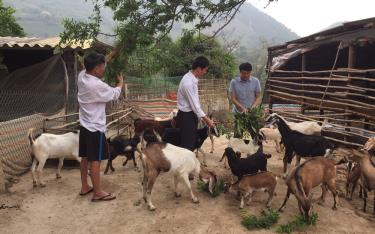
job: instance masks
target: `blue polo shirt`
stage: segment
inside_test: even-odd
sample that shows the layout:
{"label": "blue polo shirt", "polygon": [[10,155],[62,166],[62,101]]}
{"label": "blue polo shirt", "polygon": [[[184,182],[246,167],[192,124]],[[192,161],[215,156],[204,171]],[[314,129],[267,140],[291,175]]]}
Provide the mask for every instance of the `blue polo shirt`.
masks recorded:
{"label": "blue polo shirt", "polygon": [[[251,106],[254,102],[256,97],[256,93],[260,93],[261,91],[260,83],[258,79],[258,78],[251,76],[249,80],[245,81],[241,80],[240,76],[233,79],[232,79],[230,84],[229,91],[234,93],[237,99],[241,104],[247,108],[250,108]],[[238,111],[235,106],[234,104],[233,107],[232,112],[236,113]]]}

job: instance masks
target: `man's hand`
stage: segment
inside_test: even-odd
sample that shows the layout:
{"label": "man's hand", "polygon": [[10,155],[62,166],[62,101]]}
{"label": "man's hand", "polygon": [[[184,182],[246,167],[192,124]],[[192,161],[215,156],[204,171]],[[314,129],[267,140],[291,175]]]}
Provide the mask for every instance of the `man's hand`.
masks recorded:
{"label": "man's hand", "polygon": [[121,73],[116,76],[117,84],[116,86],[122,88],[124,80],[123,76]]}
{"label": "man's hand", "polygon": [[202,118],[204,121],[208,126],[208,127],[212,128],[216,126],[215,125],[214,121],[210,119],[206,116],[202,117]]}

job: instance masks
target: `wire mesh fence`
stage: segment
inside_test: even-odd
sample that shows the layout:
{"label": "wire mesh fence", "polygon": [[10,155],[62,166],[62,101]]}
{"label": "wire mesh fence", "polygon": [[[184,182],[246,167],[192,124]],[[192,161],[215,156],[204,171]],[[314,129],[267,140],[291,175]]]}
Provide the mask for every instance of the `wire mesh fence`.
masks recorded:
{"label": "wire mesh fence", "polygon": [[64,107],[64,103],[65,95],[53,93],[46,93],[30,91],[19,91],[10,90],[6,91],[0,91],[0,122],[15,119],[26,116],[38,113],[54,113]]}
{"label": "wire mesh fence", "polygon": [[160,77],[156,78],[138,77],[126,77],[127,91],[126,96],[128,100],[145,100],[159,98],[166,98],[169,93],[173,92],[177,92],[178,86],[182,78],[180,75],[176,77]]}

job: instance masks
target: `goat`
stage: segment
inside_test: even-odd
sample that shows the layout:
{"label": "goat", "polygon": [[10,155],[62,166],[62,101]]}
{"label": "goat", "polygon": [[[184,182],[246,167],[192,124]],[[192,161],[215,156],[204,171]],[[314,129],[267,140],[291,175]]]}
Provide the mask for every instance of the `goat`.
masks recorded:
{"label": "goat", "polygon": [[[349,170],[348,172],[346,184],[346,196],[348,199],[348,196],[352,201],[353,193],[357,185],[360,178],[361,174],[360,164],[356,164],[349,173]],[[360,196],[362,199],[362,187],[360,184]],[[350,185],[352,185],[351,191],[348,190],[350,190]],[[349,197],[349,193],[350,191],[350,197]]]}
{"label": "goat", "polygon": [[246,158],[239,158],[236,156],[236,152],[231,147],[227,147],[220,161],[222,161],[225,156],[227,157],[229,166],[231,170],[232,174],[238,177],[238,179],[236,183],[241,180],[241,179],[244,175],[257,173],[259,171],[267,171],[267,159],[271,157],[271,155],[269,154],[264,154],[261,147],[260,147],[256,153]]}
{"label": "goat", "polygon": [[[201,148],[204,142],[207,138],[209,136],[209,132],[210,128],[207,126],[204,127],[200,129],[199,130],[198,128],[196,140],[194,148],[203,154],[203,165],[206,165],[206,155],[202,149]],[[164,142],[172,144],[176,146],[180,146],[180,130],[177,128],[166,128],[164,132],[162,139]],[[217,130],[215,126],[212,131],[213,134],[218,137],[219,135]]]}
{"label": "goat", "polygon": [[[236,152],[236,156],[240,159],[242,154],[247,155],[251,155],[255,153],[258,150],[259,146],[254,144],[252,139],[245,139],[232,137],[231,139],[230,137],[227,147],[233,148],[232,149]],[[223,159],[224,161],[224,167],[227,168],[226,166],[228,162],[227,160],[228,159],[223,156],[219,162],[221,162]]]}
{"label": "goat", "polygon": [[321,126],[317,123],[313,121],[309,121],[297,122],[286,121],[283,117],[275,113],[272,113],[268,118],[278,116],[283,119],[286,124],[293,130],[307,135],[321,135],[321,131],[323,127],[327,124],[328,120],[329,119],[325,119]]}
{"label": "goat", "polygon": [[135,158],[135,151],[139,151],[137,147],[140,142],[140,137],[127,138],[124,136],[118,136],[113,139],[112,140],[108,139],[108,143],[110,152],[110,156],[108,160],[104,174],[108,174],[107,173],[110,167],[111,171],[116,171],[113,167],[112,162],[118,155],[123,155],[126,157],[126,161],[123,164],[124,167],[127,163],[129,159],[132,159],[134,164],[135,169],[138,170],[137,164]]}
{"label": "goat", "polygon": [[243,176],[236,184],[231,187],[237,190],[240,192],[241,198],[240,209],[244,208],[244,200],[247,199],[246,205],[248,206],[251,201],[254,191],[264,190],[268,192],[268,198],[266,203],[266,207],[270,207],[275,191],[277,183],[277,178],[272,172],[262,171],[255,174]]}
{"label": "goat", "polygon": [[[355,150],[353,155],[357,160],[359,159],[360,168],[361,174],[360,179],[362,187],[363,193],[363,202],[364,200],[363,208],[363,212],[366,212],[367,200],[368,192],[375,190],[375,166],[373,153],[375,149],[375,137],[369,139],[359,153],[358,154]],[[374,198],[374,203],[373,212],[375,215],[375,195]]]}
{"label": "goat", "polygon": [[[161,137],[164,133],[165,128],[174,128],[175,126],[175,118],[167,120],[159,121],[158,121],[151,119],[136,119],[134,122],[134,137],[139,137],[146,129],[150,129],[155,130]],[[143,149],[145,144],[142,140],[141,143],[141,148]]]}
{"label": "goat", "polygon": [[295,152],[297,155],[296,166],[300,164],[301,157],[306,157],[327,156],[332,152],[333,146],[329,142],[329,141],[322,136],[310,135],[306,135],[297,131],[292,130],[280,116],[276,115],[271,116],[265,121],[272,124],[276,124],[279,130],[282,137],[283,142],[285,146],[285,154],[283,160],[284,166],[283,170],[285,178],[288,164],[290,164],[293,158]]}
{"label": "goat", "polygon": [[337,209],[337,203],[336,199],[337,195],[336,186],[336,168],[335,163],[331,160],[324,157],[315,157],[304,162],[304,163],[293,169],[286,179],[286,183],[288,187],[286,195],[283,203],[279,209],[281,212],[285,206],[288,199],[289,199],[290,193],[294,194],[298,202],[298,207],[301,213],[307,221],[310,212],[312,208],[312,194],[310,193],[312,189],[320,185],[322,189],[322,193],[319,203],[323,204],[325,200],[325,196],[328,189],[331,191],[334,199],[334,204],[332,208],[333,210]]}
{"label": "goat", "polygon": [[191,198],[194,203],[198,203],[199,201],[192,191],[188,176],[191,173],[199,174],[200,179],[209,183],[209,188],[212,193],[216,177],[204,167],[203,168],[193,152],[189,150],[169,144],[169,143],[158,142],[156,143],[152,143],[144,149],[141,155],[142,163],[144,171],[143,183],[143,197],[149,208],[152,211],[156,209],[151,200],[151,192],[156,179],[161,172],[168,172],[174,176],[174,182],[175,196],[180,197],[181,196],[177,189],[179,180],[182,180],[190,191]]}
{"label": "goat", "polygon": [[[217,131],[216,127],[214,128],[209,128],[208,131],[208,136],[210,140],[211,144],[211,148],[210,153],[213,153],[214,151],[214,138],[213,136],[219,137],[218,131]],[[200,120],[198,123],[198,129],[200,129],[204,127],[205,125],[204,121]],[[209,119],[213,120],[213,114],[211,113],[208,115]],[[199,148],[200,150],[200,152],[204,155],[203,149]],[[199,150],[198,149],[196,153],[197,155],[198,158],[198,152]]]}
{"label": "goat", "polygon": [[38,163],[37,174],[38,180],[40,186],[44,187],[47,185],[43,182],[42,175],[42,171],[47,159],[52,158],[59,159],[59,162],[56,175],[57,179],[61,178],[61,169],[63,165],[64,158],[68,157],[72,157],[79,162],[81,161],[78,156],[79,138],[79,132],[70,132],[60,135],[51,134],[47,133],[43,133],[35,139],[33,139],[32,133],[35,129],[30,129],[28,133],[28,137],[30,142],[31,152],[33,159],[31,170],[33,182],[33,186],[36,187],[37,186],[37,182],[35,174],[35,170]]}
{"label": "goat", "polygon": [[259,134],[262,135],[263,139],[267,141],[269,140],[273,140],[275,143],[276,147],[276,151],[279,153],[283,152],[282,151],[281,142],[281,135],[278,129],[274,128],[268,128],[264,127],[259,130]]}

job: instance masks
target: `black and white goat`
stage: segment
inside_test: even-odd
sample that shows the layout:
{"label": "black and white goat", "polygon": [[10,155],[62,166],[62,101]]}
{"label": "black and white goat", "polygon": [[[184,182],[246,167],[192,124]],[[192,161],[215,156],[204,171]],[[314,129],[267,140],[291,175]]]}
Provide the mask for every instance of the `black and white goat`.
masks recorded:
{"label": "black and white goat", "polygon": [[[286,123],[284,119],[277,115],[272,115],[265,121],[269,124],[276,124],[279,130],[282,137],[282,140],[285,146],[285,154],[283,159],[284,165],[283,172],[286,173],[287,169],[287,164],[290,164],[293,158],[295,153],[297,158],[296,165],[300,165],[300,157],[306,157],[327,156],[333,151],[333,145],[326,139],[322,136],[312,135],[306,135],[297,131],[291,129]],[[286,175],[284,173],[284,178]]]}
{"label": "black and white goat", "polygon": [[126,136],[122,136],[120,135],[111,140],[112,139],[108,139],[108,142],[110,154],[104,173],[105,174],[107,174],[108,170],[111,169],[111,171],[115,171],[114,166],[113,168],[112,161],[119,155],[124,155],[126,158],[126,160],[123,164],[124,167],[127,164],[128,160],[133,160],[134,166],[137,171],[138,169],[135,157],[135,153],[136,151],[140,152],[139,151],[137,147],[140,142],[140,137],[127,138]]}
{"label": "black and white goat", "polygon": [[[204,151],[201,148],[204,142],[208,137],[209,135],[209,131],[211,131],[214,136],[218,137],[219,135],[217,130],[216,127],[210,129],[207,125],[202,128],[197,130],[197,135],[194,150],[197,150],[197,155],[196,153],[197,156],[200,151],[203,155],[203,165],[206,165],[206,155]],[[166,128],[162,137],[162,141],[168,143],[178,146],[180,145],[180,129],[176,128]]]}

